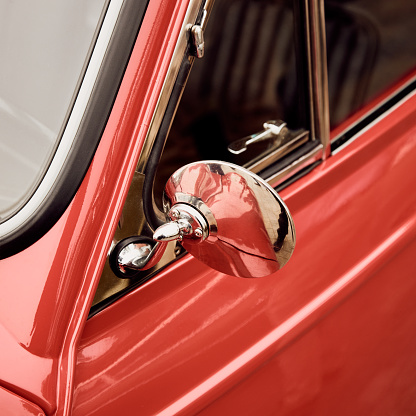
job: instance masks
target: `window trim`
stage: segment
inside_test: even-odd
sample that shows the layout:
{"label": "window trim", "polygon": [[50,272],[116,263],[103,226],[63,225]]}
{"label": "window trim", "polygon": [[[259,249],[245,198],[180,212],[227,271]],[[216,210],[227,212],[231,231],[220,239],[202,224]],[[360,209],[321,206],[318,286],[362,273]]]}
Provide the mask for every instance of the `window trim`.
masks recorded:
{"label": "window trim", "polygon": [[334,156],[336,154],[352,143],[375,124],[388,115],[404,102],[416,93],[416,74],[414,74],[402,84],[396,88],[378,103],[367,111],[356,120],[350,124],[333,137],[331,141],[331,152]]}

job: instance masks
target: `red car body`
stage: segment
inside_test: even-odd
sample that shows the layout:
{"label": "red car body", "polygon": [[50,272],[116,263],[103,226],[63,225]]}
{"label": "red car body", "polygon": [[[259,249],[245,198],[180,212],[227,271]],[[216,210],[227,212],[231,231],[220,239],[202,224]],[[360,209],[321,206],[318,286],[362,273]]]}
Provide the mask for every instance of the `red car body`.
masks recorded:
{"label": "red car body", "polygon": [[[189,414],[293,415],[416,414],[416,310],[415,305],[416,199],[416,94],[411,94],[362,132],[353,142],[280,192],[296,223],[297,247],[289,263],[275,275],[257,279],[237,279],[214,271],[188,255],[167,267],[156,276],[88,320],[88,313],[160,92],[187,7],[186,1],[151,0],[108,122],[90,168],[68,209],[50,231],[28,248],[0,262],[0,408],[2,414],[40,415]],[[378,104],[373,101],[363,112]]]}

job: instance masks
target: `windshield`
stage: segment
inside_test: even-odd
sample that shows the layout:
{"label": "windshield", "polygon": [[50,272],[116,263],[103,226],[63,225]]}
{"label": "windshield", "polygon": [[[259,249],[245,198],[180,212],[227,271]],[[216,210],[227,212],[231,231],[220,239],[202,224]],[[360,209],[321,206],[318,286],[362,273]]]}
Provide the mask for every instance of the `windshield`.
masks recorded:
{"label": "windshield", "polygon": [[0,54],[1,58],[0,73],[0,222],[10,217],[32,194],[47,168],[58,143],[89,53],[106,0],[45,0],[33,2],[0,0]]}

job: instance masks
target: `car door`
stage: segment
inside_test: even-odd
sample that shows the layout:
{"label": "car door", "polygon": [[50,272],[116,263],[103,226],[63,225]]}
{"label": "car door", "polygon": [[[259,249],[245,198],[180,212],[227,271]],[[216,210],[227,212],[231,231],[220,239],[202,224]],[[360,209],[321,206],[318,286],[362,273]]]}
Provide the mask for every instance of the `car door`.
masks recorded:
{"label": "car door", "polygon": [[[2,385],[39,405],[48,414],[100,415],[127,414],[365,414],[414,413],[415,355],[414,267],[412,256],[415,246],[414,188],[416,147],[415,134],[414,55],[393,36],[387,50],[383,30],[392,13],[385,2],[293,2],[273,1],[193,2],[151,0],[148,4],[131,55],[93,159],[71,204],[49,231],[27,248],[2,259],[2,276],[15,276],[1,283],[9,311],[2,310],[3,365]],[[171,243],[161,260],[149,269],[125,275],[114,258],[115,249],[132,237],[151,238],[155,229],[165,220],[161,198],[163,183],[176,169],[199,158],[227,159],[253,170],[278,190],[294,219],[297,245],[289,262],[278,272],[259,278],[239,278],[215,270],[185,252],[176,242]],[[280,118],[287,124],[288,140],[271,136],[247,147],[247,151],[233,157],[226,148],[262,129],[263,123]],[[398,23],[409,17],[399,40],[412,33],[412,15],[407,1],[393,20]],[[248,244],[256,239],[256,228],[242,220],[234,229],[243,230]],[[205,68],[193,60],[202,50],[199,28],[206,32]],[[5,357],[22,362],[32,377],[24,377]],[[398,61],[395,51],[406,61],[395,69],[386,65]],[[31,293],[35,287],[39,295],[22,308]],[[374,76],[388,73],[387,77],[372,84]]]}
{"label": "car door", "polygon": [[[111,414],[120,409],[127,413],[167,414],[368,414],[414,408],[413,392],[414,338],[415,317],[412,304],[414,266],[410,263],[415,231],[414,217],[413,166],[415,157],[413,75],[397,82],[415,63],[411,60],[367,94],[368,78],[388,69],[374,66],[381,43],[373,19],[381,18],[370,3],[352,6],[337,2],[326,3],[328,47],[329,99],[326,90],[323,3],[308,2],[294,6],[295,38],[286,47],[285,73],[295,72],[296,65],[306,65],[298,74],[298,91],[290,93],[290,76],[282,75],[275,85],[290,121],[298,120],[293,127],[308,130],[309,140],[294,151],[298,164],[290,174],[284,156],[268,162],[273,173],[264,168],[257,171],[278,187],[296,222],[297,244],[291,261],[275,275],[256,279],[233,278],[213,270],[187,255],[150,277],[137,277],[111,298],[111,305],[95,308],[81,339],[76,374],[74,414]],[[197,80],[189,79],[188,87],[199,92],[183,97],[184,114],[180,107],[171,131],[173,148],[185,143],[176,154],[167,141],[162,169],[173,159],[186,159],[186,150],[193,151],[183,134],[197,134],[200,146],[207,146],[207,159],[223,152],[221,129],[215,130],[225,117],[236,117],[237,131],[253,115],[243,105],[251,104],[249,71],[268,72],[259,65],[261,31],[274,11],[269,2],[236,2],[215,4],[221,11],[212,13],[210,24],[217,25],[211,39],[216,58],[208,58],[208,68],[198,69]],[[328,157],[328,100],[332,126],[332,156]],[[189,125],[184,119],[191,116],[192,106],[197,107],[195,119]],[[209,71],[223,72],[223,79],[212,79]],[[279,4],[281,25],[288,24],[281,18],[287,4]],[[250,31],[251,24],[257,37],[242,35],[243,30]],[[300,105],[293,104],[293,95],[303,95]],[[143,196],[146,205],[154,210],[153,200]],[[285,35],[275,30],[276,44]],[[238,115],[233,114],[239,103],[243,109]],[[254,238],[248,224],[247,228],[247,239]],[[342,94],[355,97],[350,103]],[[227,20],[232,8],[234,20]]]}

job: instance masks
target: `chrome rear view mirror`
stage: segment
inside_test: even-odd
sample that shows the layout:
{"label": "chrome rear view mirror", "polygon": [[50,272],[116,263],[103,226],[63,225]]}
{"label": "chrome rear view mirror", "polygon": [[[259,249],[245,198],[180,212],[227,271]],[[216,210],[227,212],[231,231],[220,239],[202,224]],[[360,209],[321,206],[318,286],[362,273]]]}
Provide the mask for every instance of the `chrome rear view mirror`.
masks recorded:
{"label": "chrome rear view mirror", "polygon": [[155,245],[139,236],[137,242],[131,237],[128,243],[117,248],[116,268],[128,274],[129,270],[142,270],[152,267],[158,260],[170,241],[177,240],[192,255],[212,268],[226,274],[241,277],[260,277],[269,275],[277,271],[285,265],[292,255],[295,245],[295,229],[293,220],[286,206],[274,189],[256,175],[242,167],[225,162],[215,161],[203,161],[189,164],[176,171],[169,179],[165,187],[163,201],[163,209],[166,215],[167,222],[155,230],[153,237]]}

